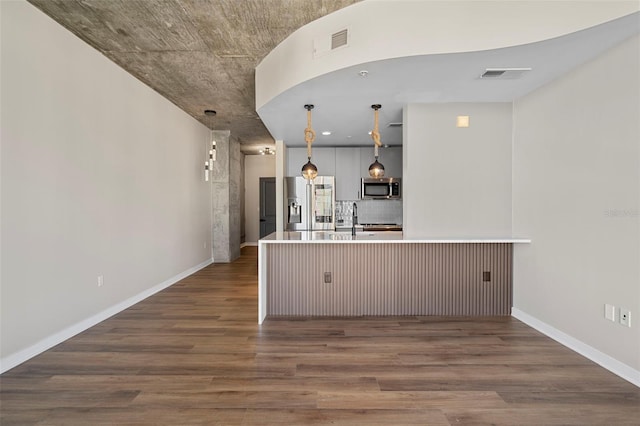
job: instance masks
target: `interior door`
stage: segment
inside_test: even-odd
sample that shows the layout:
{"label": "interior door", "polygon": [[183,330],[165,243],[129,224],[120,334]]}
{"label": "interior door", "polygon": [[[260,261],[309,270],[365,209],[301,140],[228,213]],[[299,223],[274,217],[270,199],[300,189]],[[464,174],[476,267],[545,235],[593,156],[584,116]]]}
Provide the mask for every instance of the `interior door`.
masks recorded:
{"label": "interior door", "polygon": [[275,177],[270,177],[268,178],[260,178],[260,239],[276,231],[276,196]]}

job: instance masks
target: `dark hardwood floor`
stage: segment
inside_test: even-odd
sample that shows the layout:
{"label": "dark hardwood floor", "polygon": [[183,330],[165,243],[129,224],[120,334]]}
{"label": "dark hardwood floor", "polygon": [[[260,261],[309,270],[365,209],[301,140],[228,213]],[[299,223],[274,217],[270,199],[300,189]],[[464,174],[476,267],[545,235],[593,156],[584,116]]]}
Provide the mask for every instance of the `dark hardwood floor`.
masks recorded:
{"label": "dark hardwood floor", "polygon": [[257,326],[257,248],[248,246],[236,263],[212,265],[0,376],[1,425],[148,425],[297,425],[320,424],[361,425],[636,425],[640,424],[640,389],[512,318],[385,317],[342,319],[269,319],[261,326]]}

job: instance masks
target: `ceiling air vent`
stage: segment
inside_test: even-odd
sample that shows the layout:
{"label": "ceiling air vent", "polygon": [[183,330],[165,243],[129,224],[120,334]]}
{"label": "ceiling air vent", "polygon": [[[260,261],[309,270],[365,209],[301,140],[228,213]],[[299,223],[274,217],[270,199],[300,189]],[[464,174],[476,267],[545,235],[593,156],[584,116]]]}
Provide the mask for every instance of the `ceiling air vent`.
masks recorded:
{"label": "ceiling air vent", "polygon": [[493,79],[508,80],[519,79],[524,74],[532,70],[532,68],[487,68],[480,78],[485,79]]}
{"label": "ceiling air vent", "polygon": [[490,78],[502,76],[506,71],[504,70],[486,70],[482,75],[481,77],[484,78]]}
{"label": "ceiling air vent", "polygon": [[347,45],[348,41],[348,32],[347,28],[337,32],[331,35],[331,50]]}
{"label": "ceiling air vent", "polygon": [[313,39],[313,58],[318,58],[326,55],[339,48],[348,46],[349,40],[349,27],[331,34],[326,33]]}

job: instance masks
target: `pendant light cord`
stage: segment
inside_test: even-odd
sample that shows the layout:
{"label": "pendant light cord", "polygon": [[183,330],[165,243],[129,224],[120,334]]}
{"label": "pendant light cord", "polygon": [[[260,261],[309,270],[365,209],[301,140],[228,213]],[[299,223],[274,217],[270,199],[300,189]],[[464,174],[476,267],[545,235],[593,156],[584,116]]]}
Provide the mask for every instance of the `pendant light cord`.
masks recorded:
{"label": "pendant light cord", "polygon": [[371,133],[371,136],[374,142],[374,155],[377,160],[378,156],[378,147],[382,146],[380,139],[380,134],[378,129],[379,127],[379,112],[378,110],[382,107],[379,105],[371,105],[374,110],[374,128]]}
{"label": "pendant light cord", "polygon": [[305,108],[307,108],[307,127],[304,132],[305,134],[305,140],[307,144],[307,154],[308,158],[311,158],[311,145],[315,139],[315,132],[312,128],[311,108],[314,106],[305,105]]}

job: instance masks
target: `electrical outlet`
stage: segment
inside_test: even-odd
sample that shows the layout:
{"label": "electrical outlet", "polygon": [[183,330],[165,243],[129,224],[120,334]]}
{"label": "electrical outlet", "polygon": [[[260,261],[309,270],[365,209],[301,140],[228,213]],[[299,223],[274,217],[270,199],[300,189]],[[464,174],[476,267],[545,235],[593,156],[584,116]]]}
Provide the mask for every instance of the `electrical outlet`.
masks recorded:
{"label": "electrical outlet", "polygon": [[605,304],[605,318],[613,322],[617,321],[616,320],[616,310],[615,306],[609,304]]}
{"label": "electrical outlet", "polygon": [[624,308],[620,308],[620,312],[619,319],[620,324],[624,326],[631,327],[631,321],[630,314],[631,314],[629,310]]}
{"label": "electrical outlet", "polygon": [[101,275],[100,274],[97,278],[97,283],[98,287],[101,287],[102,286],[104,282],[103,281],[103,276]]}
{"label": "electrical outlet", "polygon": [[332,283],[332,273],[330,272],[325,272],[324,275],[324,283]]}

